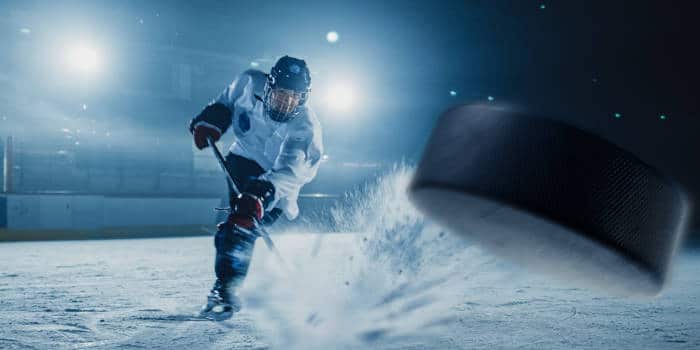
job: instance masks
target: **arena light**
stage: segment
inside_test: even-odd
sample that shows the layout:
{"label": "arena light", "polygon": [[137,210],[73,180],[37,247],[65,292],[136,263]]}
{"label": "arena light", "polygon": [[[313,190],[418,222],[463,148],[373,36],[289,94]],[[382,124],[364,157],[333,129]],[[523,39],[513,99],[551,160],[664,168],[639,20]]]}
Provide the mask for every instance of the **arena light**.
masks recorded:
{"label": "arena light", "polygon": [[351,83],[347,82],[340,82],[333,84],[327,89],[326,102],[329,109],[336,111],[347,111],[353,107],[356,103],[356,99],[357,97],[354,89]]}
{"label": "arena light", "polygon": [[326,35],[326,40],[330,43],[335,43],[337,42],[339,38],[339,34],[335,31],[329,31]]}
{"label": "arena light", "polygon": [[98,52],[94,49],[86,46],[77,46],[68,50],[66,59],[69,66],[74,70],[85,73],[91,73],[97,71],[100,65]]}

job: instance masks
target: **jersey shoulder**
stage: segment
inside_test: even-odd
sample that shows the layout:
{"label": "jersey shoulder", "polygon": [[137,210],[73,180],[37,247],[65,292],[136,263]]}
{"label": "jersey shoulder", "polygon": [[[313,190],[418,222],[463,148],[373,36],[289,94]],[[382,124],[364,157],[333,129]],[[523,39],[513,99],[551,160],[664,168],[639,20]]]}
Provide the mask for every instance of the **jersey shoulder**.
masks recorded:
{"label": "jersey shoulder", "polygon": [[321,131],[321,125],[313,109],[309,106],[302,106],[299,115],[294,118],[290,123],[289,129],[293,132],[302,133],[309,133],[313,135],[320,135]]}
{"label": "jersey shoulder", "polygon": [[252,92],[258,96],[262,97],[263,92],[264,88],[267,78],[267,74],[259,70],[253,69],[247,69],[239,75],[237,80],[246,81],[246,84],[250,84],[252,88]]}
{"label": "jersey shoulder", "polygon": [[250,99],[254,103],[256,96],[261,96],[264,89],[266,78],[266,74],[258,70],[249,69],[237,75],[233,82],[225,89],[215,102],[220,102],[226,105],[230,108],[242,97],[246,100]]}

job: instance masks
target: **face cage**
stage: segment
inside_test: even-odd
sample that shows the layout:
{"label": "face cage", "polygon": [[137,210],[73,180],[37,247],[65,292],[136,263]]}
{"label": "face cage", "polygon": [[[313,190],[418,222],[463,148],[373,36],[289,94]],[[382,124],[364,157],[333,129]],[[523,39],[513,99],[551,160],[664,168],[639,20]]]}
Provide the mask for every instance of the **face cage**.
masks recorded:
{"label": "face cage", "polygon": [[306,101],[308,97],[308,92],[302,92],[299,101],[295,107],[288,112],[279,111],[272,108],[272,93],[274,89],[268,82],[265,87],[265,91],[263,101],[265,111],[268,116],[273,120],[277,122],[287,122],[291,120],[300,113],[299,107],[303,105]]}

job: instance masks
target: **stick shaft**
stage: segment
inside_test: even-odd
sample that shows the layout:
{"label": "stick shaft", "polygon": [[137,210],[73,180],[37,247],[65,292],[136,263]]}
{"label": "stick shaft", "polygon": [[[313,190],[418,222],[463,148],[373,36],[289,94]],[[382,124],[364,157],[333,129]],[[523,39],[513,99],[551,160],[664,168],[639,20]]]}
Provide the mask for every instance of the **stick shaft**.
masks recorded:
{"label": "stick shaft", "polygon": [[223,156],[216,145],[212,137],[207,137],[207,140],[221,168],[227,176],[228,181],[231,186],[234,195],[237,195],[241,193],[235,183],[232,175],[229,170],[226,166],[225,160]]}

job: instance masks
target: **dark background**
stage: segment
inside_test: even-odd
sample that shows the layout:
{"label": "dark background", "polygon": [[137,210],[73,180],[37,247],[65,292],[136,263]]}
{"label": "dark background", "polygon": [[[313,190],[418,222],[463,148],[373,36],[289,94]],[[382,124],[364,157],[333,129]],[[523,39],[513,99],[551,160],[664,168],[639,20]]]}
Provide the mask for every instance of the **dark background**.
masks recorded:
{"label": "dark background", "polygon": [[[696,85],[699,77],[697,3],[692,1],[355,1],[335,2],[243,1],[81,1],[3,1],[0,7],[0,137],[14,136],[21,170],[14,191],[49,191],[189,194],[218,193],[219,187],[198,186],[202,179],[217,177],[215,168],[199,166],[185,127],[188,120],[254,61],[264,71],[283,53],[304,57],[312,67],[314,86],[312,98],[324,127],[327,159],[314,183],[304,191],[336,194],[401,160],[416,161],[438,115],[452,105],[477,101],[511,105],[563,120],[613,141],[678,181],[696,202],[700,195],[700,166],[698,162],[700,119]],[[87,41],[99,51],[103,65],[93,77],[75,76],[64,68],[59,59],[71,42]],[[329,107],[322,96],[338,81],[350,85],[357,95],[350,108],[339,112]],[[336,29],[341,39],[333,45],[325,41],[325,34]]]}

